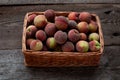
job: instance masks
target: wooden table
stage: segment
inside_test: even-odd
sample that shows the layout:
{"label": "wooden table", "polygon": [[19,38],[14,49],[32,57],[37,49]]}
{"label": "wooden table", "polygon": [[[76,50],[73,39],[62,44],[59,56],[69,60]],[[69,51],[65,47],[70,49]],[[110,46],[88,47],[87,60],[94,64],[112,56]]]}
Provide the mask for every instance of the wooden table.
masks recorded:
{"label": "wooden table", "polygon": [[[51,2],[46,0],[42,1],[34,0],[34,2],[31,1],[33,0],[28,0],[27,2],[24,0],[12,0],[14,1],[6,0],[0,0],[0,80],[120,80],[120,1],[118,0],[89,0],[91,1],[85,0],[87,1],[81,0],[83,1],[75,0],[71,1],[65,0],[51,0]],[[75,67],[65,68],[29,68],[24,66],[24,57],[21,51],[22,30],[23,28],[23,20],[26,13],[32,11],[44,11],[47,9],[53,9],[59,11],[89,11],[89,12],[98,14],[100,17],[104,36],[105,44],[104,54],[102,56],[100,62],[100,66],[98,67],[81,67],[73,68]]]}

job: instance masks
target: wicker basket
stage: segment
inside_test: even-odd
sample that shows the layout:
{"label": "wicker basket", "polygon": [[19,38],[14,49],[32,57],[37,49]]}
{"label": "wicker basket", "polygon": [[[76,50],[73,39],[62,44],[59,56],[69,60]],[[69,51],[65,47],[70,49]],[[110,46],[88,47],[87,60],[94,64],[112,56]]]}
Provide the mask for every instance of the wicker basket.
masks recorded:
{"label": "wicker basket", "polygon": [[[44,12],[31,12],[27,13],[24,19],[23,31],[22,42],[22,51],[24,55],[25,59],[25,64],[26,66],[39,67],[71,67],[75,66],[73,67],[82,66],[98,66],[99,64],[100,58],[103,52],[104,47],[104,43],[102,31],[100,22],[99,18],[96,14],[92,14],[93,17],[95,18],[98,25],[98,32],[100,36],[100,41],[101,47],[100,51],[96,52],[78,53],[80,52],[58,52],[42,51],[34,51],[26,49],[26,31],[27,21],[28,15],[35,13],[36,14],[44,14]],[[68,12],[55,12],[57,16],[61,15],[66,16],[70,13]]]}

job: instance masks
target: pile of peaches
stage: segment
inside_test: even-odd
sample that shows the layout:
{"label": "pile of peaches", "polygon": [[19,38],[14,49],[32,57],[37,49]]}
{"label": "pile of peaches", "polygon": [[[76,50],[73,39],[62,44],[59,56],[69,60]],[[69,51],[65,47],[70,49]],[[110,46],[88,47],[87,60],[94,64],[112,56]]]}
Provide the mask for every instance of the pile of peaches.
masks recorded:
{"label": "pile of peaches", "polygon": [[99,51],[101,47],[100,44],[100,37],[98,31],[98,25],[96,21],[92,15],[88,12],[71,12],[66,16],[61,16],[63,15],[58,16],[56,15],[54,10],[50,9],[46,10],[43,15],[33,13],[29,15],[28,15],[27,19],[26,36],[26,45],[27,49],[35,51],[55,51],[60,52],[58,51],[65,52],[82,52],[80,53],[89,52],[94,52]]}

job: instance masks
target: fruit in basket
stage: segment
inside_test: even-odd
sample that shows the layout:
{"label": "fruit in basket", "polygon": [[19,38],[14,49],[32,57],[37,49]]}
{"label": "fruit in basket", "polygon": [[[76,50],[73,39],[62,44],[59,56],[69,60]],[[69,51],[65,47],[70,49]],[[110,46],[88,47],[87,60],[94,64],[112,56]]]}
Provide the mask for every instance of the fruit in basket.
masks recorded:
{"label": "fruit in basket", "polygon": [[89,23],[91,19],[92,16],[91,15],[89,12],[81,12],[79,16],[80,21],[84,21]]}
{"label": "fruit in basket", "polygon": [[68,22],[68,26],[70,29],[74,29],[77,28],[77,24],[76,21],[72,20],[69,20]]}
{"label": "fruit in basket", "polygon": [[33,25],[29,25],[26,30],[26,36],[27,38],[31,38],[34,37],[37,30],[37,28]]}
{"label": "fruit in basket", "polygon": [[45,16],[43,15],[37,15],[34,19],[34,25],[38,28],[44,28],[47,23],[47,20]]}
{"label": "fruit in basket", "polygon": [[45,11],[44,14],[48,21],[50,22],[54,22],[55,15],[54,10],[50,9],[49,9]]}
{"label": "fruit in basket", "polygon": [[45,32],[43,30],[39,30],[35,33],[37,34],[35,35],[37,39],[42,40],[40,41],[45,41],[47,37]]}
{"label": "fruit in basket", "polygon": [[99,51],[101,47],[99,42],[95,40],[89,42],[90,51]]}
{"label": "fruit in basket", "polygon": [[39,51],[37,50],[42,50],[43,46],[42,42],[39,40],[33,40],[30,44],[30,49],[32,50]]}
{"label": "fruit in basket", "polygon": [[57,28],[57,29],[62,30],[66,30],[68,27],[68,19],[67,21],[66,17],[62,16],[57,16],[55,19],[55,24]]}
{"label": "fruit in basket", "polygon": [[78,19],[79,13],[75,12],[70,12],[68,15],[69,20],[73,20],[78,21]]}
{"label": "fruit in basket", "polygon": [[60,44],[64,44],[67,40],[67,33],[60,30],[58,31],[54,34],[54,37],[57,43]]}
{"label": "fruit in basket", "polygon": [[86,22],[79,22],[77,26],[77,30],[78,29],[80,33],[87,33],[88,31],[88,23]]}
{"label": "fruit in basket", "polygon": [[89,26],[89,31],[92,32],[96,32],[98,27],[97,23],[93,21],[90,22],[88,28]]}
{"label": "fruit in basket", "polygon": [[37,15],[36,14],[32,14],[28,16],[27,22],[29,23],[33,23],[34,19]]}
{"label": "fruit in basket", "polygon": [[[100,50],[100,46],[101,48],[99,41],[100,37],[98,33],[98,27],[95,17],[94,17],[88,12],[80,12],[82,13],[74,12],[70,12],[67,17],[62,15],[57,15],[56,17],[55,11],[51,9],[49,9],[45,11],[44,14],[32,14],[28,15],[27,21],[28,25],[26,29],[26,46],[29,50],[29,48],[32,50],[36,50],[49,51],[47,50],[56,51],[71,52],[75,51],[82,52],[88,52],[88,50],[91,51],[91,52]],[[88,42],[89,40],[89,44]]]}
{"label": "fruit in basket", "polygon": [[26,40],[26,45],[29,49],[30,46],[30,43],[34,40],[36,39],[30,38]]}
{"label": "fruit in basket", "polygon": [[47,46],[43,44],[43,48],[42,51],[48,51],[48,50]]}
{"label": "fruit in basket", "polygon": [[54,49],[55,48],[57,44],[55,38],[53,37],[49,37],[46,42],[47,47],[50,49]]}
{"label": "fruit in basket", "polygon": [[54,51],[61,52],[62,51],[61,46],[62,45],[57,44],[57,45],[54,49]]}
{"label": "fruit in basket", "polygon": [[81,33],[79,34],[80,36],[80,40],[87,40],[87,35],[85,33]]}
{"label": "fruit in basket", "polygon": [[72,42],[74,43],[80,40],[80,38],[79,31],[75,29],[71,29],[68,33],[68,39]]}
{"label": "fruit in basket", "polygon": [[54,36],[54,35],[57,30],[57,29],[54,23],[48,23],[45,27],[44,31],[45,31],[48,36]]}
{"label": "fruit in basket", "polygon": [[62,45],[62,51],[65,52],[73,52],[74,50],[74,44],[72,42],[68,41],[66,43]]}
{"label": "fruit in basket", "polygon": [[99,34],[97,33],[91,33],[89,36],[89,41],[96,40],[98,41],[99,39]]}
{"label": "fruit in basket", "polygon": [[89,49],[89,45],[87,41],[81,40],[77,42],[76,45],[76,50],[79,52],[87,52]]}

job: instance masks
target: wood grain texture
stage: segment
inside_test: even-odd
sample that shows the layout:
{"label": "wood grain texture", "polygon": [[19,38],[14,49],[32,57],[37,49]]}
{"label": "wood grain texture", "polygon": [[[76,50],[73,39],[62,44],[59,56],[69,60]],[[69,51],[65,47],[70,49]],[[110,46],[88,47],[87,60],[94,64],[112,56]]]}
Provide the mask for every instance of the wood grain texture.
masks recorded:
{"label": "wood grain texture", "polygon": [[84,3],[82,4],[89,3],[120,3],[120,1],[118,0],[0,0],[0,5],[17,5],[30,4],[63,4],[64,2],[64,4],[68,3],[66,4],[70,3],[74,4],[72,3],[78,3],[76,4],[80,3]]}
{"label": "wood grain texture", "polygon": [[91,5],[93,4],[85,5],[79,5],[75,4],[77,5],[58,5],[60,6],[54,5],[41,5],[31,6],[33,5],[27,6],[4,6],[0,7],[0,38],[0,49],[20,49],[21,47],[22,34],[23,24],[24,17],[27,12],[36,11],[45,11],[45,10],[50,8],[59,11],[89,11],[89,12],[98,14],[101,20],[101,21],[103,32],[104,37],[105,41],[105,45],[120,45],[120,14],[120,6],[118,5],[107,5],[101,4]]}
{"label": "wood grain texture", "polygon": [[39,68],[25,67],[23,62],[24,58],[22,53],[21,50],[22,49],[8,50],[0,50],[0,80],[67,80],[65,79],[70,80],[88,80],[119,80],[120,76],[120,62],[119,64],[120,58],[119,59],[120,55],[119,53],[120,51],[120,46],[108,46],[106,47],[105,48],[104,53],[101,58],[100,65],[99,67],[79,67],[73,68],[75,67],[63,68]]}

